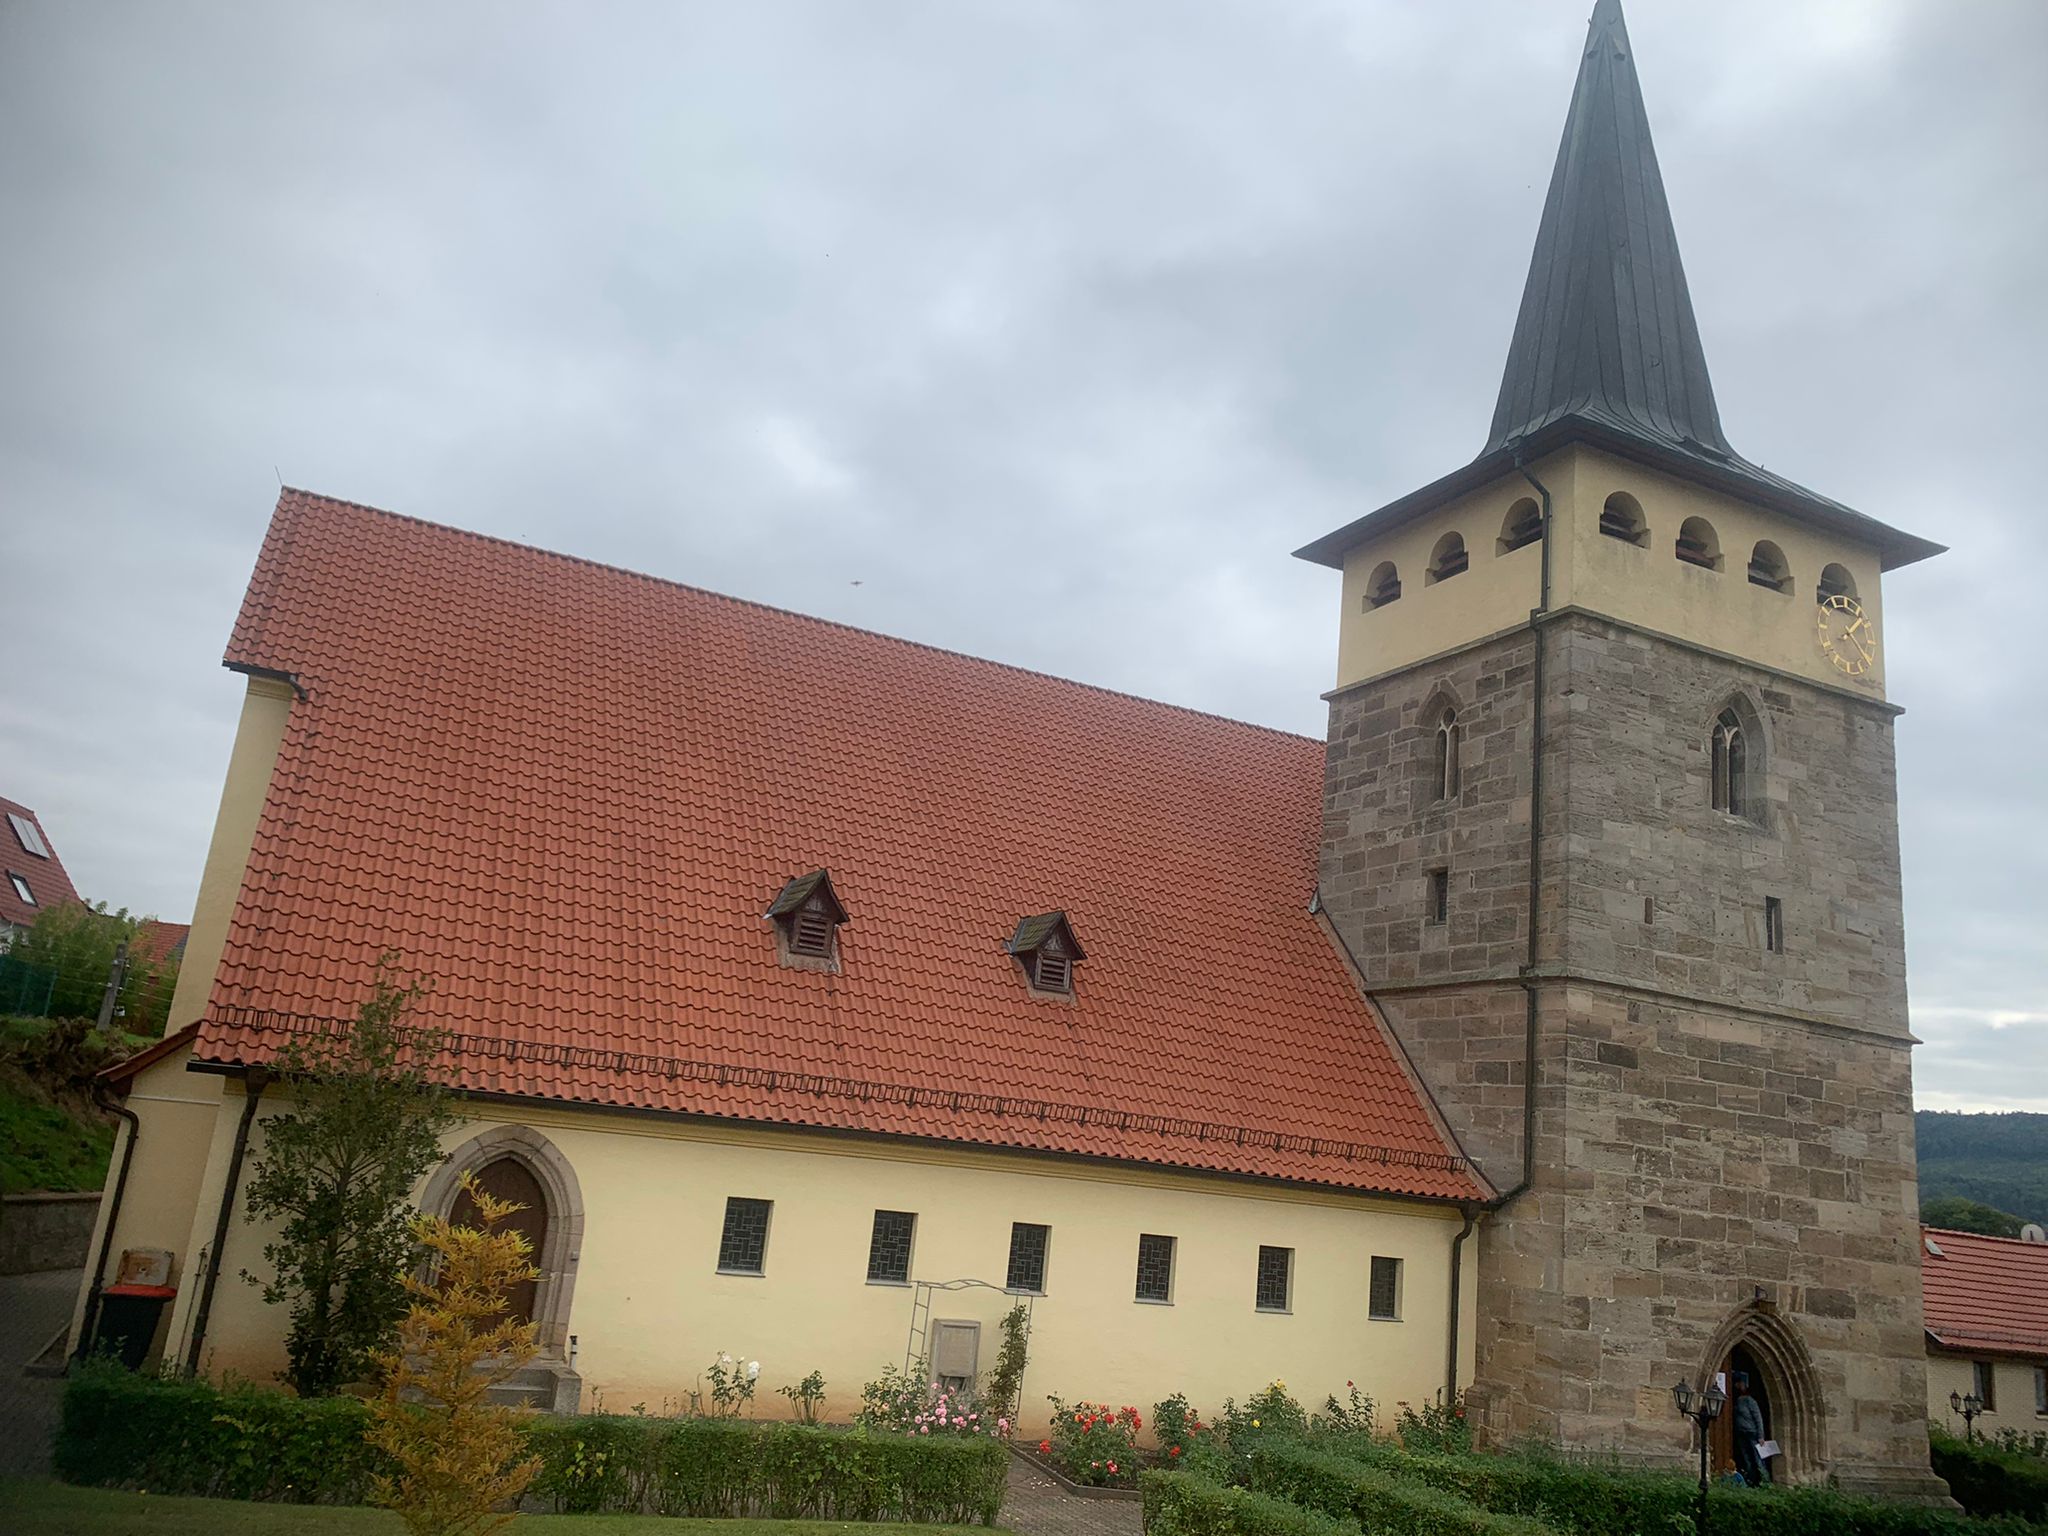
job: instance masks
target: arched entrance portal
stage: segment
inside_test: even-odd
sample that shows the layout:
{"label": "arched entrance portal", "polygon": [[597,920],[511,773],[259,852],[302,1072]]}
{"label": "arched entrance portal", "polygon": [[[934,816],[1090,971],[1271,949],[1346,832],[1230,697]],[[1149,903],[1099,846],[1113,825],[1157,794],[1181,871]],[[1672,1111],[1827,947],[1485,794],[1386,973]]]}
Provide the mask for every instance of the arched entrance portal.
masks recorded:
{"label": "arched entrance portal", "polygon": [[[549,1220],[547,1196],[538,1179],[519,1159],[505,1155],[483,1166],[473,1174],[476,1187],[488,1196],[522,1207],[505,1221],[501,1230],[517,1230],[527,1237],[536,1260],[545,1252]],[[524,1323],[535,1322],[538,1278],[522,1282],[507,1294],[508,1311],[513,1321]],[[467,1189],[460,1189],[449,1218],[458,1225],[479,1226],[477,1205]]]}
{"label": "arched entrance portal", "polygon": [[533,1261],[541,1276],[511,1299],[515,1314],[537,1325],[536,1345],[541,1360],[567,1361],[570,1317],[584,1225],[584,1207],[579,1183],[567,1158],[541,1131],[522,1125],[496,1125],[483,1130],[453,1150],[427,1182],[419,1203],[423,1212],[464,1221],[475,1214],[459,1183],[465,1170],[475,1174],[490,1193],[528,1207],[511,1219],[534,1243]]}
{"label": "arched entrance portal", "polygon": [[[1719,1328],[1709,1346],[1701,1377],[1703,1386],[1719,1377],[1732,1399],[1735,1375],[1744,1374],[1764,1413],[1767,1436],[1779,1444],[1781,1455],[1769,1464],[1773,1480],[1783,1483],[1811,1483],[1825,1480],[1828,1464],[1825,1404],[1817,1372],[1801,1337],[1770,1303],[1758,1301],[1738,1309]],[[1734,1471],[1732,1406],[1717,1419],[1708,1440],[1716,1476]]]}

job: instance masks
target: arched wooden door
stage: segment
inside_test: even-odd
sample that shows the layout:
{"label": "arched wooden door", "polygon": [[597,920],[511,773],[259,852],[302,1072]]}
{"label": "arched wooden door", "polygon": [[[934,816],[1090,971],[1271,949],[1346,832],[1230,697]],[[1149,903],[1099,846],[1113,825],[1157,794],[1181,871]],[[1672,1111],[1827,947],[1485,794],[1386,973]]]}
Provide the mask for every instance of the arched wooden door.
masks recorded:
{"label": "arched wooden door", "polygon": [[[518,1230],[528,1238],[536,1264],[544,1250],[549,1218],[545,1192],[537,1178],[520,1159],[503,1156],[485,1165],[473,1175],[478,1186],[492,1197],[523,1206],[504,1222],[500,1230]],[[508,1297],[508,1312],[516,1322],[534,1322],[539,1282],[529,1280],[513,1288]],[[466,1190],[459,1193],[449,1217],[455,1225],[479,1225],[475,1203]]]}
{"label": "arched wooden door", "polygon": [[1735,1379],[1737,1374],[1747,1375],[1750,1392],[1757,1400],[1763,1414],[1767,1439],[1775,1432],[1775,1417],[1772,1410],[1770,1382],[1767,1374],[1753,1353],[1741,1343],[1730,1349],[1718,1368],[1725,1379],[1729,1400],[1723,1411],[1710,1427],[1709,1441],[1713,1474],[1717,1479],[1736,1471],[1733,1434]]}

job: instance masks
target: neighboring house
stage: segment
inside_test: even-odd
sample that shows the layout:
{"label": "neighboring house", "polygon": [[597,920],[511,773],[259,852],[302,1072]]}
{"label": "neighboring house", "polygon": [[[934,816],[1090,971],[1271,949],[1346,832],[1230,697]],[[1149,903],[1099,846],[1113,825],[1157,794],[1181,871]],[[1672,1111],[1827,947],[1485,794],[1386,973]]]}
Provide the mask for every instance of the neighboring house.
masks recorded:
{"label": "neighboring house", "polygon": [[2048,1426],[2048,1242],[2039,1226],[2028,1226],[2026,1238],[2009,1239],[1934,1228],[1924,1229],[1922,1267],[1928,1359],[1927,1392],[1929,1418],[1961,1435],[1966,1424],[1950,1403],[1951,1394],[1975,1395],[1984,1406],[1976,1427],[1981,1433],[2014,1426],[2029,1432]]}
{"label": "neighboring house", "polygon": [[0,815],[4,815],[5,827],[0,829],[0,949],[6,949],[18,935],[27,931],[43,911],[79,899],[49,836],[34,811],[17,802],[0,797]]}
{"label": "neighboring house", "polygon": [[130,967],[181,963],[190,932],[191,924],[166,922],[153,918],[145,918],[141,922],[130,946]]}
{"label": "neighboring house", "polygon": [[464,1168],[525,1203],[542,1279],[517,1307],[537,1323],[548,1397],[565,1407],[679,1399],[720,1349],[763,1359],[763,1393],[820,1369],[835,1417],[892,1360],[967,1379],[989,1366],[998,1316],[1022,1301],[1034,1326],[1023,1417],[1042,1422],[1046,1392],[1142,1404],[1181,1390],[1210,1410],[1279,1376],[1312,1405],[1352,1381],[1386,1405],[1464,1388],[1487,1439],[1676,1464],[1690,1453],[1669,1387],[1743,1369],[1765,1407],[1783,1479],[1937,1497],[1918,1400],[1924,1370],[1892,722],[1877,631],[1883,574],[1939,549],[1742,460],[1722,434],[1619,6],[1597,0],[1488,444],[1473,462],[1302,550],[1344,574],[1327,739],[1301,739],[289,489],[281,494],[225,658],[248,688],[166,1041],[111,1074],[141,1120],[114,1155],[111,1247],[172,1250],[178,1291],[158,1347],[175,1365],[264,1377],[280,1364],[284,1318],[235,1276],[260,1262],[265,1232],[240,1220],[235,1175],[290,1096],[264,1070],[285,1040],[349,1016],[386,950],[433,983],[413,1017],[444,1031],[464,1119],[418,1199],[450,1212]]}

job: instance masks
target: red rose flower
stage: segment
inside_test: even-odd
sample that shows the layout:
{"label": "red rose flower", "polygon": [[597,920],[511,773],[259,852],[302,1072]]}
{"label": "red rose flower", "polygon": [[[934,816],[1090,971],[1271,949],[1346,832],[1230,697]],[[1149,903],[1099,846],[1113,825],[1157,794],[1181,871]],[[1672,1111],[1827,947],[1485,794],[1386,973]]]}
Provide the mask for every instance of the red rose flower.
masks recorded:
{"label": "red rose flower", "polygon": [[1052,1443],[1048,1440],[1041,1440],[1039,1448],[1042,1454],[1046,1455],[1050,1455],[1052,1450]]}
{"label": "red rose flower", "polygon": [[1182,1452],[1182,1448],[1178,1445],[1169,1446],[1169,1457],[1178,1457]]}

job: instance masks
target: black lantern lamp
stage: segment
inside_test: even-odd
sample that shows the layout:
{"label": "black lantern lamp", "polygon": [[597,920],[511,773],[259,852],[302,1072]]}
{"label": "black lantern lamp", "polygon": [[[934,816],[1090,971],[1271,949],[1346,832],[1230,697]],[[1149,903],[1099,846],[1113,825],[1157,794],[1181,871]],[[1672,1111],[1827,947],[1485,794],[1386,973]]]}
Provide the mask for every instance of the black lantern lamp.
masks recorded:
{"label": "black lantern lamp", "polygon": [[1966,1440],[1974,1440],[1974,1419],[1984,1411],[1984,1401],[1974,1393],[1966,1394],[1952,1391],[1949,1399],[1952,1410],[1964,1417],[1966,1428]]}
{"label": "black lantern lamp", "polygon": [[1709,1457],[1708,1427],[1720,1414],[1727,1401],[1727,1393],[1715,1382],[1701,1390],[1697,1390],[1688,1382],[1681,1380],[1671,1388],[1674,1403],[1679,1413],[1697,1426],[1699,1447],[1699,1486],[1695,1520],[1696,1531],[1702,1536],[1706,1533]]}

